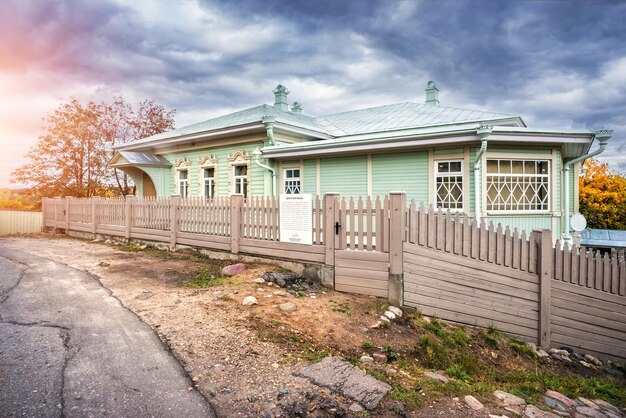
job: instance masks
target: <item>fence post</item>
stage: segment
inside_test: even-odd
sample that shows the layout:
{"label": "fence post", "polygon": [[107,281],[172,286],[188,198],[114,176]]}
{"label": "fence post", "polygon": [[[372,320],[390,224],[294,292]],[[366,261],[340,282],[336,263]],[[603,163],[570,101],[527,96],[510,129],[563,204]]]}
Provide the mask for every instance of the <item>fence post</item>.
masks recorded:
{"label": "fence post", "polygon": [[242,194],[234,194],[230,196],[230,223],[231,245],[231,253],[238,254],[239,252],[241,229],[241,219],[244,197]]}
{"label": "fence post", "polygon": [[324,216],[324,230],[323,228],[324,237],[323,241],[325,248],[325,265],[320,271],[319,278],[322,285],[329,288],[334,289],[335,283],[334,271],[335,259],[335,244],[336,238],[335,224],[338,220],[337,214],[339,203],[339,193],[326,193],[323,198]]}
{"label": "fence post", "polygon": [[65,234],[69,236],[70,224],[70,201],[71,197],[66,195],[65,200],[65,211],[64,209],[65,215],[65,221],[66,225]]}
{"label": "fence post", "polygon": [[[131,220],[132,208],[134,197],[133,195],[126,195],[125,198],[125,238],[130,242],[131,234]],[[174,243],[175,245],[175,240]]]}
{"label": "fence post", "polygon": [[537,272],[539,279],[539,344],[545,348],[549,348],[551,341],[551,290],[554,271],[553,260],[553,251],[551,231],[544,228],[544,230],[534,230],[532,234],[537,234]]}
{"label": "fence post", "polygon": [[53,215],[54,217],[54,222],[53,233],[55,233],[55,235],[58,231],[57,224],[58,216],[58,212],[59,200],[62,198],[57,196],[57,197],[54,198],[54,211]]}
{"label": "fence post", "polygon": [[94,235],[94,239],[96,238],[97,230],[97,208],[98,202],[100,199],[100,197],[92,197],[91,200],[91,208],[92,218],[91,216],[92,224],[92,234]]}
{"label": "fence post", "polygon": [[388,285],[388,299],[390,304],[397,306],[402,306],[403,302],[403,244],[405,233],[405,212],[406,208],[404,192],[390,192],[390,223],[389,246],[389,264],[390,262]]}
{"label": "fence post", "polygon": [[46,228],[46,211],[47,207],[46,202],[47,197],[42,197],[42,228],[41,232],[45,232]]}
{"label": "fence post", "polygon": [[181,195],[172,195],[170,198],[170,251],[175,251],[178,230],[179,208],[181,199]]}

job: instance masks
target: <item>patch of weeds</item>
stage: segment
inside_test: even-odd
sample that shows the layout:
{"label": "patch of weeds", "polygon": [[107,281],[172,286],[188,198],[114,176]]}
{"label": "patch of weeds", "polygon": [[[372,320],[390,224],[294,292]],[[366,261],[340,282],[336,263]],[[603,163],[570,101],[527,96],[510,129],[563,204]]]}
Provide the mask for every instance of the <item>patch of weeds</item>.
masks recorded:
{"label": "patch of weeds", "polygon": [[416,409],[422,407],[424,403],[424,397],[418,390],[410,389],[398,384],[392,384],[392,389],[389,394],[395,399],[403,404],[410,410]]}
{"label": "patch of weeds", "polygon": [[383,346],[383,350],[385,353],[387,357],[388,361],[393,361],[398,360],[399,356],[398,353],[394,352],[392,346],[388,344],[387,344]]}
{"label": "patch of weeds", "polygon": [[498,348],[499,346],[499,340],[497,334],[493,334],[488,331],[481,329],[479,332],[479,336],[484,340],[486,344],[494,348]]}
{"label": "patch of weeds", "polygon": [[375,311],[378,315],[382,315],[387,309],[388,305],[388,303],[385,299],[375,298],[373,302],[373,307]]}
{"label": "patch of weeds", "polygon": [[451,345],[462,347],[466,347],[468,344],[470,338],[464,328],[460,327],[454,327],[449,334],[447,339]]}
{"label": "patch of weeds", "polygon": [[379,329],[388,329],[390,325],[390,321],[382,321],[381,319]]}
{"label": "patch of weeds", "polygon": [[450,359],[449,352],[441,343],[431,336],[423,336],[418,342],[418,349],[416,349],[416,355],[423,360],[427,367],[437,369],[444,369],[449,366]]}
{"label": "patch of weeds", "polygon": [[318,362],[327,357],[331,355],[330,351],[324,349],[320,350],[317,350],[312,347],[303,351],[298,357],[314,362]]}
{"label": "patch of weeds", "polygon": [[352,364],[353,365],[358,367],[360,364],[360,360],[358,357],[354,356],[346,356],[346,360]]}
{"label": "patch of weeds", "polygon": [[426,330],[430,331],[434,334],[440,337],[444,337],[446,334],[446,332],[441,323],[436,317],[432,317],[430,321],[423,324],[423,328]]}
{"label": "patch of weeds", "polygon": [[377,370],[373,369],[367,369],[366,372],[378,380],[389,384],[390,382],[389,378],[383,373]]}
{"label": "patch of weeds", "polygon": [[236,279],[226,276],[221,276],[215,273],[214,269],[208,268],[197,270],[195,277],[189,281],[185,282],[185,287],[196,288],[204,288],[223,285],[230,284],[236,284]]}
{"label": "patch of weeds", "polygon": [[348,315],[346,316],[351,316],[351,312],[349,304],[347,302],[339,303],[336,302],[332,302],[331,309],[332,311],[342,313]]}
{"label": "patch of weeds", "polygon": [[220,297],[220,299],[223,301],[228,301],[226,302],[234,301],[234,299],[229,295],[225,294]]}
{"label": "patch of weeds", "polygon": [[451,377],[455,378],[464,382],[468,382],[472,379],[471,378],[467,370],[463,367],[457,364],[453,364],[445,370],[447,375]]}
{"label": "patch of weeds", "polygon": [[361,346],[362,349],[367,350],[372,349],[373,347],[373,343],[370,341],[365,341]]}
{"label": "patch of weeds", "polygon": [[307,295],[307,293],[305,289],[301,284],[297,283],[296,283],[291,286],[291,287],[297,297],[302,297]]}
{"label": "patch of weeds", "polygon": [[525,356],[531,358],[536,358],[536,354],[534,350],[528,345],[523,341],[512,339],[514,340],[510,340],[509,345],[511,349],[520,355]]}
{"label": "patch of weeds", "polygon": [[419,319],[422,319],[422,314],[419,310],[414,308],[400,307],[400,308],[402,312],[402,318],[408,322]]}

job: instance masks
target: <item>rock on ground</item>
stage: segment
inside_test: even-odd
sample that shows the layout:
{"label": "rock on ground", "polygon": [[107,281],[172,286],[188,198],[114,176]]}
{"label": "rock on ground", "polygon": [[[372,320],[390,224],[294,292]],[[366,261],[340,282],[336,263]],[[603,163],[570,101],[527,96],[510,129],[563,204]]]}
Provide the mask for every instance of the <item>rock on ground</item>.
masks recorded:
{"label": "rock on ground", "polygon": [[560,418],[559,415],[544,411],[540,409],[534,405],[529,405],[525,408],[524,412],[524,416],[530,418]]}
{"label": "rock on ground", "polygon": [[576,406],[576,402],[568,397],[558,392],[552,390],[548,390],[547,392],[546,390],[546,396],[560,402],[566,406],[568,407],[572,407]]}
{"label": "rock on ground", "polygon": [[303,376],[319,386],[326,387],[340,394],[356,401],[367,409],[372,410],[376,408],[384,396],[391,390],[391,386],[378,380],[346,361],[338,357],[326,357],[321,362],[312,364],[304,367],[297,372],[297,375]]}
{"label": "rock on ground", "polygon": [[449,379],[440,372],[423,371],[423,375],[429,378],[440,381],[444,383],[449,383]]}
{"label": "rock on ground", "polygon": [[221,273],[222,276],[233,276],[241,273],[247,268],[245,264],[241,263],[237,263],[237,264],[228,265],[222,268]]}
{"label": "rock on ground", "polygon": [[496,390],[493,394],[499,401],[505,405],[513,405],[515,406],[524,405],[527,403],[521,398],[506,392],[498,390]]}
{"label": "rock on ground", "polygon": [[473,410],[477,411],[483,409],[483,404],[479,401],[473,396],[471,395],[466,395],[464,399],[465,403]]}
{"label": "rock on ground", "polygon": [[242,302],[242,305],[247,306],[253,305],[257,305],[258,303],[257,299],[253,296],[248,296],[244,298]]}
{"label": "rock on ground", "polygon": [[279,309],[284,312],[293,312],[297,310],[297,306],[293,303],[291,302],[287,302],[279,305]]}

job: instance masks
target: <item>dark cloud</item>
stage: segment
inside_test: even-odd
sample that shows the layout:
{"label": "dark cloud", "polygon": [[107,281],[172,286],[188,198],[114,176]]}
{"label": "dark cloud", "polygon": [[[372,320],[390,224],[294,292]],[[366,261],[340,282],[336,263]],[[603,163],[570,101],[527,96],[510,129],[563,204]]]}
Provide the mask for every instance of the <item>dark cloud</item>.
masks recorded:
{"label": "dark cloud", "polygon": [[[616,127],[615,144],[607,153],[615,165],[626,163],[619,155],[626,143],[626,26],[621,22],[626,14],[626,3],[613,1],[374,1],[312,1],[247,0],[235,2],[84,1],[54,0],[32,2],[6,0],[0,3],[0,77],[14,77],[42,108],[52,111],[54,101],[71,95],[107,97],[121,93],[131,99],[153,98],[178,110],[179,125],[272,100],[271,90],[279,81],[289,84],[293,98],[303,102],[306,112],[315,114],[410,100],[422,101],[425,82],[432,78],[440,84],[442,101],[451,106],[469,106],[523,115],[534,127],[585,128]],[[24,113],[37,107],[24,102]],[[33,115],[38,124],[42,114]]]}

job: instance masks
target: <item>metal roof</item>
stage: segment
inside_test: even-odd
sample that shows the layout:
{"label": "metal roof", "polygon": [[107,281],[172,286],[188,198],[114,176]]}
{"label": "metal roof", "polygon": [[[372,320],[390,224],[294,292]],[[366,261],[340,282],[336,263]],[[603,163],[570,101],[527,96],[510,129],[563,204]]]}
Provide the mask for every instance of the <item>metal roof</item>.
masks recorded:
{"label": "metal roof", "polygon": [[163,157],[158,155],[142,152],[119,151],[119,154],[128,161],[129,164],[135,165],[152,166],[171,167],[171,163]]}
{"label": "metal roof", "polygon": [[591,229],[587,229],[581,232],[581,245],[591,247],[621,248],[626,248],[626,230]]}
{"label": "metal roof", "polygon": [[261,105],[156,135],[116,147],[118,149],[124,149],[129,146],[157,143],[161,140],[174,138],[250,124],[262,122],[264,118],[273,117],[277,123],[305,129],[314,133],[319,133],[323,138],[344,136],[369,133],[375,133],[432,126],[487,121],[507,120],[507,124],[513,124],[517,126],[524,126],[523,121],[518,117],[506,114],[463,109],[429,104],[401,103],[314,117],[288,111],[282,111],[270,105]]}

